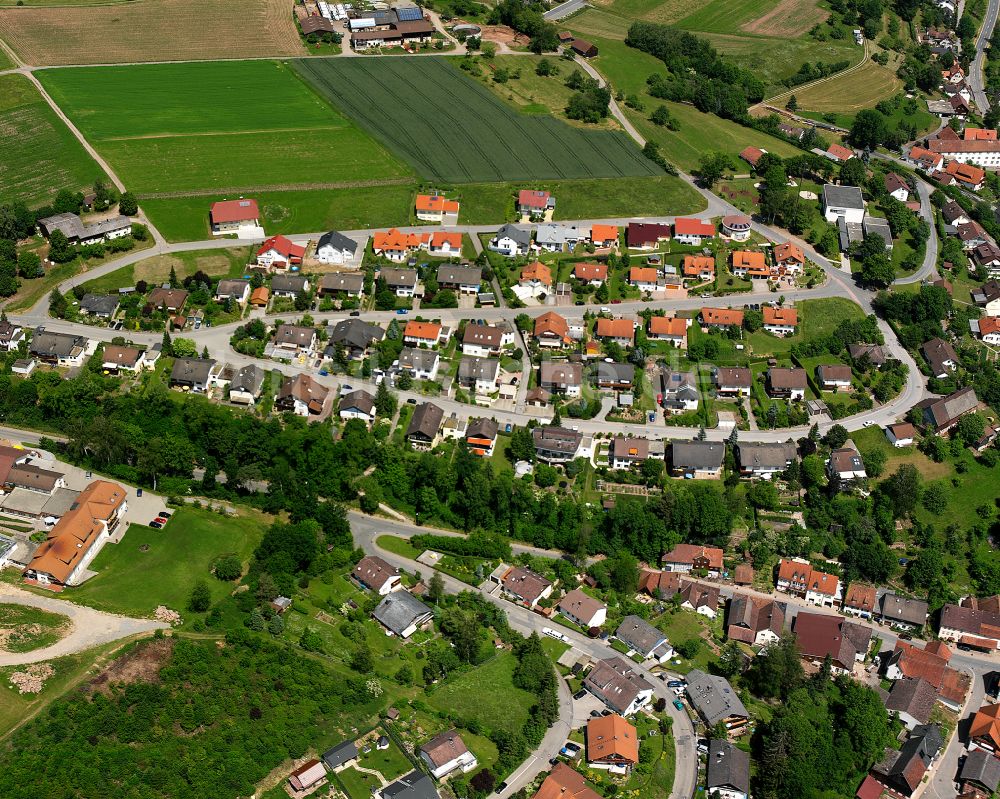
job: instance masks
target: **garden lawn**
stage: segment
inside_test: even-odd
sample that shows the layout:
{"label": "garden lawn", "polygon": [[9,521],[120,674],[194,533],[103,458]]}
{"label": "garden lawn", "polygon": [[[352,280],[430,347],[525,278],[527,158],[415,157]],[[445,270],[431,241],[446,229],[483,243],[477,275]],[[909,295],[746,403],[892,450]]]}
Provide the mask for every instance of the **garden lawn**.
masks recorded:
{"label": "garden lawn", "polygon": [[0,157],[0,195],[5,201],[20,200],[33,207],[50,203],[61,188],[76,191],[87,189],[98,179],[106,179],[103,171],[84,149],[66,125],[61,121],[27,78],[21,75],[0,75],[0,127],[3,142]]}
{"label": "garden lawn", "polygon": [[374,775],[362,773],[352,766],[342,770],[336,774],[336,778],[340,780],[347,792],[349,799],[371,799],[373,789],[378,789],[382,785]]}
{"label": "garden lawn", "polygon": [[233,248],[179,252],[168,255],[157,255],[124,267],[85,283],[84,288],[89,293],[106,293],[116,291],[120,288],[135,286],[138,281],[144,281],[151,285],[161,283],[169,279],[171,268],[175,271],[177,278],[181,280],[200,271],[212,277],[240,277],[246,270],[251,248]]}
{"label": "garden lawn", "polygon": [[699,649],[694,659],[689,660],[675,653],[674,659],[680,660],[681,664],[676,664],[672,661],[667,665],[673,671],[684,674],[694,669],[708,670],[709,663],[715,659],[707,641],[711,637],[708,633],[710,622],[703,616],[692,611],[680,609],[673,613],[667,612],[655,620],[655,626],[666,634],[670,643],[676,648],[678,644],[691,639],[698,639],[700,643]]}
{"label": "garden lawn", "polygon": [[805,300],[796,304],[800,324],[797,333],[783,337],[777,337],[760,330],[749,335],[748,339],[753,349],[753,353],[759,355],[764,354],[785,355],[789,353],[793,344],[828,335],[834,331],[841,321],[849,319],[862,319],[864,314],[860,307],[851,301],[843,298],[822,298],[824,299]]}
{"label": "garden lawn", "polygon": [[68,589],[60,596],[104,611],[142,617],[150,616],[160,604],[186,615],[187,604],[194,585],[203,580],[210,586],[213,601],[218,601],[229,595],[236,586],[217,580],[210,571],[214,562],[220,555],[234,553],[246,562],[263,535],[265,520],[258,515],[222,516],[205,510],[183,508],[176,511],[163,529],[157,530],[144,525],[132,524],[119,544],[106,544],[91,566],[98,574],[80,586]]}
{"label": "garden lawn", "polygon": [[422,550],[416,548],[410,544],[409,540],[398,536],[385,534],[380,536],[376,539],[376,545],[381,548],[394,554],[413,560],[420,555]]}
{"label": "garden lawn", "polygon": [[413,766],[396,744],[390,739],[388,749],[381,750],[373,746],[369,753],[359,753],[358,764],[365,768],[378,770],[389,782],[412,770]]}
{"label": "garden lawn", "polygon": [[512,676],[517,662],[513,653],[503,653],[486,663],[448,680],[427,698],[428,704],[435,709],[450,714],[454,719],[475,720],[483,730],[505,729],[510,732],[519,732],[528,718],[528,710],[535,702],[533,695],[513,685]]}

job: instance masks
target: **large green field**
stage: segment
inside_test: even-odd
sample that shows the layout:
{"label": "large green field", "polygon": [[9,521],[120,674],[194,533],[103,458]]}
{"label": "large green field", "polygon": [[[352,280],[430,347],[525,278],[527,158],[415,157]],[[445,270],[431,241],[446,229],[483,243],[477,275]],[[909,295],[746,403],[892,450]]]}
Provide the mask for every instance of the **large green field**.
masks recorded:
{"label": "large green field", "polygon": [[581,130],[547,115],[521,115],[443,58],[398,58],[387,59],[294,60],[293,65],[324,96],[401,158],[405,159],[426,179],[458,183],[655,175],[658,168],[644,157],[629,136],[617,132]]}
{"label": "large green field", "polygon": [[449,713],[455,718],[465,720],[475,719],[483,730],[505,729],[510,732],[519,732],[528,718],[528,710],[536,700],[530,693],[514,686],[512,682],[516,659],[512,653],[500,654],[487,663],[446,682],[428,697],[428,704],[434,709]]}
{"label": "large green field", "polygon": [[59,119],[28,79],[21,75],[6,75],[0,78],[0,198],[22,200],[32,206],[43,205],[51,201],[60,189],[80,190],[91,186],[96,179],[105,177],[102,170],[83,148],[67,127]]}
{"label": "large green field", "polygon": [[52,96],[130,188],[142,195],[200,190],[243,191],[313,186],[406,177],[410,169],[315,94],[284,64],[272,61],[207,62],[48,70],[37,73]]}
{"label": "large green field", "polygon": [[234,553],[246,562],[263,535],[263,523],[252,516],[226,517],[204,510],[182,508],[176,512],[164,528],[158,530],[133,523],[120,543],[106,545],[91,566],[98,575],[63,594],[68,599],[103,610],[133,616],[150,616],[159,604],[165,605],[186,615],[186,606],[194,585],[200,580],[207,581],[216,602],[232,592],[234,585],[217,580],[210,572],[214,562],[220,555]]}

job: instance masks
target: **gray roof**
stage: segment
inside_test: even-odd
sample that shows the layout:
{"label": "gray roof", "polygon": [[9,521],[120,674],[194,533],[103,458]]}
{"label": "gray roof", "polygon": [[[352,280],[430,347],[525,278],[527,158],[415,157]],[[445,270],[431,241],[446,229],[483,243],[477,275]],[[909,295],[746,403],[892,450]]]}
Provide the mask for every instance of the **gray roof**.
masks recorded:
{"label": "gray roof", "polygon": [[433,440],[440,429],[443,416],[443,410],[432,403],[427,402],[418,405],[414,412],[406,431],[406,437],[409,438],[415,435],[428,441]]}
{"label": "gray roof", "polygon": [[618,363],[607,363],[602,361],[597,363],[594,369],[595,376],[598,382],[607,382],[632,384],[634,379],[635,368],[632,364]]}
{"label": "gray roof", "polygon": [[329,245],[336,249],[349,251],[352,255],[356,252],[358,245],[355,241],[337,231],[331,231],[322,235],[319,239],[317,245],[317,250]]}
{"label": "gray roof", "polygon": [[879,603],[882,615],[887,618],[921,626],[926,622],[928,611],[928,602],[921,600],[908,598],[887,592],[881,596]]}
{"label": "gray roof", "polygon": [[89,293],[84,295],[80,303],[80,308],[89,313],[104,315],[111,315],[119,308],[119,296],[115,294],[97,294]]}
{"label": "gray roof", "polygon": [[597,662],[584,679],[584,686],[611,708],[619,712],[625,712],[643,690],[651,690],[653,686],[634,669],[632,665],[620,657],[614,657]]}
{"label": "gray roof", "polygon": [[749,718],[749,714],[739,697],[728,681],[721,676],[711,675],[699,670],[693,670],[687,675],[688,685],[687,692],[690,703],[710,728],[714,725],[731,717]]}
{"label": "gray roof", "polygon": [[457,374],[459,381],[495,380],[499,372],[500,364],[499,360],[494,358],[483,358],[472,356],[463,356]]}
{"label": "gray roof", "polygon": [[447,264],[443,264],[438,268],[436,277],[438,284],[455,285],[472,285],[479,286],[482,278],[482,268],[471,266],[459,266]]}
{"label": "gray roof", "polygon": [[973,749],[966,757],[958,776],[959,782],[970,781],[985,788],[988,794],[995,793],[1000,785],[1000,761],[992,753],[982,749]]}
{"label": "gray roof", "polygon": [[39,225],[51,235],[52,231],[57,229],[61,231],[70,239],[90,239],[120,230],[131,225],[131,221],[128,217],[120,215],[98,222],[84,224],[78,215],[71,213],[63,213],[39,220]]}
{"label": "gray roof", "polygon": [[88,341],[83,337],[49,331],[40,331],[36,329],[32,337],[29,352],[34,355],[56,357],[70,357],[77,348],[84,349]]}
{"label": "gray roof", "polygon": [[891,229],[886,219],[867,216],[863,222],[863,228],[866,239],[870,236],[878,236],[883,240],[887,248],[892,247],[893,241]]}
{"label": "gray roof", "polygon": [[713,739],[709,743],[709,750],[706,771],[706,784],[709,794],[716,789],[724,789],[729,788],[744,794],[749,794],[749,771],[750,763],[749,754],[735,746],[727,740]]}
{"label": "gray roof", "polygon": [[978,408],[979,401],[972,386],[959,390],[945,397],[936,400],[926,405],[925,414],[935,426],[939,428],[948,426],[961,416]]}
{"label": "gray roof", "polygon": [[219,297],[232,298],[241,298],[250,284],[249,280],[240,278],[238,279],[224,279],[219,282],[216,289],[215,295]]}
{"label": "gray roof", "polygon": [[350,348],[357,349],[365,349],[373,343],[383,339],[385,332],[381,327],[368,323],[356,318],[352,318],[339,322],[333,326],[328,339],[330,345],[341,343]]}
{"label": "gray roof", "polygon": [[171,374],[171,381],[199,384],[205,384],[208,380],[212,370],[216,363],[215,359],[189,358],[177,358],[174,363]]}
{"label": "gray roof", "polygon": [[860,188],[851,186],[839,186],[831,184],[825,184],[823,187],[823,203],[824,207],[831,207],[857,209],[864,209],[864,204],[863,196]]}
{"label": "gray roof", "polygon": [[919,723],[924,724],[928,722],[937,698],[937,691],[933,684],[921,678],[915,679],[904,678],[895,681],[885,703],[888,712],[904,712],[911,716]]}
{"label": "gray roof", "polygon": [[279,345],[293,345],[299,347],[308,347],[313,341],[316,335],[315,329],[310,327],[288,324],[279,325],[275,332],[275,343]]}
{"label": "gray roof", "polygon": [[347,740],[335,746],[323,753],[322,758],[328,769],[333,769],[357,758],[358,752],[354,740]]}
{"label": "gray roof", "polygon": [[373,617],[390,630],[398,635],[402,635],[407,628],[423,619],[429,619],[432,615],[432,610],[407,591],[394,591],[385,597],[373,611]]}
{"label": "gray roof", "polygon": [[941,213],[946,223],[951,224],[958,219],[963,217],[968,218],[968,216],[962,207],[955,200],[950,200],[941,207]]}
{"label": "gray roof", "polygon": [[499,229],[495,235],[496,239],[507,237],[526,247],[530,245],[531,241],[531,228],[522,228],[513,224],[506,224]]}
{"label": "gray roof", "polygon": [[379,273],[379,278],[385,282],[388,287],[407,287],[412,288],[416,286],[418,278],[416,270],[412,269],[382,268]]}
{"label": "gray roof", "polygon": [[672,463],[674,468],[705,470],[715,470],[721,467],[725,455],[726,447],[725,443],[708,441],[694,440],[690,441],[676,441],[672,443]]}
{"label": "gray roof", "polygon": [[374,398],[369,392],[362,390],[356,390],[342,396],[339,408],[340,411],[354,409],[371,416],[374,412]]}
{"label": "gray roof", "polygon": [[567,454],[576,452],[583,437],[581,432],[561,427],[550,425],[535,427],[532,432],[533,443],[537,449],[562,452]]}
{"label": "gray roof", "polygon": [[667,639],[666,635],[645,620],[637,616],[631,615],[624,618],[615,633],[615,637],[622,641],[636,651],[647,656],[661,643]]}
{"label": "gray roof", "polygon": [[404,347],[400,352],[398,359],[400,368],[411,369],[418,371],[430,371],[439,358],[437,351],[412,347]]}
{"label": "gray roof", "polygon": [[241,368],[235,375],[230,384],[230,391],[241,391],[249,393],[255,396],[259,394],[266,376],[266,372],[261,368],[255,365],[251,365]]}
{"label": "gray roof", "polygon": [[382,795],[387,799],[440,799],[439,795],[430,776],[422,772],[415,770],[395,781],[382,789]]}
{"label": "gray roof", "polygon": [[357,272],[351,273],[331,273],[323,275],[320,284],[320,290],[329,292],[338,291],[344,291],[353,293],[362,291],[364,286],[364,274]]}
{"label": "gray roof", "polygon": [[306,291],[306,286],[308,282],[307,278],[301,275],[282,275],[280,274],[273,277],[271,283],[271,292],[290,292],[298,294]]}

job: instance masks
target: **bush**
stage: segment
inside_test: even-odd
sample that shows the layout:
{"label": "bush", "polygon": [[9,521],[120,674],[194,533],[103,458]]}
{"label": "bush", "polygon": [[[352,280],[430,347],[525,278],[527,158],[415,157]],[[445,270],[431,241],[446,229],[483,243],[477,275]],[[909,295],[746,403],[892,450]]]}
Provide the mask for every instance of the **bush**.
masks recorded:
{"label": "bush", "polygon": [[229,554],[221,557],[216,563],[213,571],[216,577],[221,580],[229,582],[238,579],[242,574],[242,564],[239,558],[234,554]]}

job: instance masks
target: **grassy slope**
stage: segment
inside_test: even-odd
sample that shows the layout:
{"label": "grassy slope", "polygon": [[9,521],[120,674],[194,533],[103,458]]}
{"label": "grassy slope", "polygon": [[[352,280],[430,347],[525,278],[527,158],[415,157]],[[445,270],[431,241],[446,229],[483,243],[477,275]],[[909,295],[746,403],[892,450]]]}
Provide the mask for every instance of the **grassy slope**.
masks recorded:
{"label": "grassy slope", "polygon": [[0,149],[0,196],[6,200],[19,199],[35,207],[50,202],[59,189],[81,190],[91,186],[95,179],[105,177],[99,166],[86,152],[66,126],[62,123],[28,80],[20,75],[0,76],[0,130],[3,134]]}
{"label": "grassy slope", "polygon": [[843,298],[826,298],[800,301],[796,306],[799,314],[800,326],[796,334],[784,337],[776,337],[761,330],[749,335],[748,338],[755,354],[769,354],[780,355],[790,352],[792,345],[801,342],[832,333],[840,322],[847,319],[862,319],[864,314],[860,307],[851,301]]}
{"label": "grassy slope", "polygon": [[870,61],[857,70],[829,80],[802,91],[796,90],[795,94],[800,108],[811,111],[852,113],[867,107],[871,107],[880,101],[898,93],[902,87],[902,83],[891,70]]}
{"label": "grassy slope", "polygon": [[435,709],[447,712],[463,719],[477,719],[484,729],[491,730],[500,727],[512,732],[519,731],[528,717],[528,710],[535,700],[531,694],[514,686],[512,680],[516,660],[513,654],[505,653],[479,667],[445,683],[428,697],[428,704]]}
{"label": "grassy slope", "polygon": [[14,633],[7,641],[6,645],[0,649],[10,652],[27,652],[52,645],[68,631],[68,618],[63,615],[28,606],[9,604],[0,604],[0,630],[9,629]]}
{"label": "grassy slope", "polygon": [[216,580],[210,572],[213,563],[219,555],[235,553],[246,562],[263,534],[263,523],[250,515],[230,518],[202,510],[184,508],[179,510],[161,531],[137,524],[131,526],[121,543],[106,545],[90,567],[99,574],[80,586],[64,593],[65,598],[106,611],[135,616],[149,616],[161,604],[184,613],[193,585],[204,579],[211,588],[214,602],[220,600],[232,591],[234,585]]}

